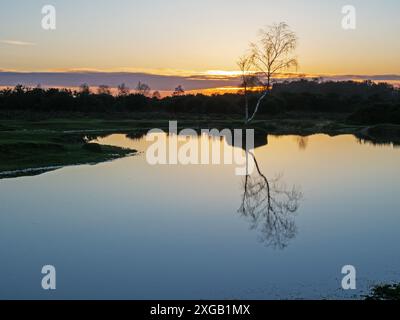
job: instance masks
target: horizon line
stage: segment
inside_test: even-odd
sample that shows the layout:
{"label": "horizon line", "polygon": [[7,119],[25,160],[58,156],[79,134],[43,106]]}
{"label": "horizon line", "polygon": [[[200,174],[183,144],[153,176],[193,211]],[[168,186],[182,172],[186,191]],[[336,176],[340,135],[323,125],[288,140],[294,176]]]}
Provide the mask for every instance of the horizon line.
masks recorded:
{"label": "horizon line", "polygon": [[[142,72],[124,71],[87,71],[82,70],[58,71],[20,71],[0,70],[0,86],[4,87],[9,86],[15,86],[19,84],[27,86],[35,86],[40,85],[44,87],[78,87],[83,84],[87,84],[93,87],[104,85],[114,88],[123,83],[131,87],[136,85],[139,81],[148,84],[153,90],[162,91],[172,91],[176,86],[181,85],[188,91],[220,88],[225,87],[238,87],[240,83],[240,75],[233,71],[222,71],[216,70],[184,75],[160,74]],[[316,74],[294,73],[281,73],[275,79],[282,81],[288,80],[313,79],[320,79],[323,81],[363,81],[386,82],[400,88],[400,74]]]}

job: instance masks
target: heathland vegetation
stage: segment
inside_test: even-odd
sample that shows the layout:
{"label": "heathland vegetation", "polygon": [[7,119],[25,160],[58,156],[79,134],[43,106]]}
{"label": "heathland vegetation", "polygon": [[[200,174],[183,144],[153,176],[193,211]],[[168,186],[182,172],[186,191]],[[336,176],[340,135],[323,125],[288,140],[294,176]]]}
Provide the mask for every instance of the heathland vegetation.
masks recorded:
{"label": "heathland vegetation", "polygon": [[[95,93],[91,92],[87,86],[82,86],[81,90],[59,89],[27,88],[20,85],[14,88],[0,90],[0,116],[4,119],[18,117],[35,118],[35,114],[50,117],[59,117],[66,114],[80,114],[118,117],[120,114],[124,119],[128,114],[143,113],[161,118],[163,114],[168,117],[175,114],[184,114],[190,117],[194,115],[203,115],[209,117],[213,115],[222,115],[228,117],[244,117],[245,96],[241,93],[206,96],[202,94],[191,95],[179,94],[162,98],[142,93],[125,91],[113,96],[105,87]],[[363,82],[346,81],[340,82],[301,79],[294,81],[287,81],[274,84],[269,95],[264,98],[261,102],[256,120],[267,117],[281,117],[290,118],[291,113],[305,117],[314,112],[329,118],[331,114],[339,114],[351,123],[371,125],[381,123],[400,124],[400,91],[389,84],[383,83],[377,84],[369,81]],[[253,91],[248,94],[248,100],[253,103],[258,101],[260,93]]]}

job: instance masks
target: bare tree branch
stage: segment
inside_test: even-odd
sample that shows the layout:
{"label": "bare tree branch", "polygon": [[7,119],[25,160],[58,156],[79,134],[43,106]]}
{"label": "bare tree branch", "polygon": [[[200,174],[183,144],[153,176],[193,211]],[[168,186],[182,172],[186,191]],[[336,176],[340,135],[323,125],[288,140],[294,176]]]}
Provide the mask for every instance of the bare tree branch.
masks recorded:
{"label": "bare tree branch", "polygon": [[[270,26],[265,29],[260,30],[260,37],[258,43],[252,43],[250,46],[251,54],[240,59],[238,63],[241,69],[243,77],[251,70],[253,70],[257,73],[262,74],[265,78],[263,83],[264,91],[258,100],[252,115],[249,118],[248,107],[248,100],[246,97],[246,123],[251,122],[255,117],[263,100],[264,100],[272,88],[271,87],[272,80],[279,72],[293,68],[297,68],[298,64],[297,59],[292,55],[297,47],[297,37],[294,32],[292,32],[287,24],[283,22]],[[245,90],[245,95],[248,94],[248,90]]]}
{"label": "bare tree branch", "polygon": [[281,182],[281,175],[272,180],[268,180],[266,176],[262,173],[257,161],[253,153],[248,152],[247,157],[251,156],[254,161],[256,169],[256,174],[248,175],[244,178],[243,187],[244,190],[241,207],[238,211],[250,221],[252,229],[260,229],[261,235],[261,239],[266,245],[283,250],[288,244],[290,240],[294,238],[297,232],[297,228],[295,222],[295,215],[299,207],[300,200],[302,199],[302,194],[296,187],[288,188],[285,184]]}

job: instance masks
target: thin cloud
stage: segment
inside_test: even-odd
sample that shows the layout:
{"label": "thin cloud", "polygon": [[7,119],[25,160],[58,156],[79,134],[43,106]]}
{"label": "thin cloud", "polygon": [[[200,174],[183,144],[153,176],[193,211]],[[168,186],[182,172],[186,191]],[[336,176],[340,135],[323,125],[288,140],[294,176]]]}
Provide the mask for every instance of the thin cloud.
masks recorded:
{"label": "thin cloud", "polygon": [[[201,75],[183,76],[175,75],[161,75],[146,73],[124,72],[101,72],[98,70],[95,72],[82,69],[77,69],[78,72],[44,72],[17,72],[9,70],[0,71],[0,86],[13,86],[18,84],[22,84],[28,86],[35,86],[39,83],[44,87],[79,87],[82,83],[86,83],[94,87],[105,85],[115,88],[123,82],[132,88],[136,86],[139,81],[146,83],[154,90],[163,91],[173,90],[178,85],[182,85],[186,91],[227,87],[232,87],[236,88],[240,83],[240,79],[232,76],[217,75],[217,76],[204,73]],[[299,79],[321,78],[322,81],[344,81],[351,80],[356,81],[371,80],[377,83],[384,82],[390,83],[397,87],[400,87],[400,75],[395,74],[387,75],[341,75],[327,74],[323,75],[309,74],[281,74],[276,80],[281,81]]]}
{"label": "thin cloud", "polygon": [[0,43],[8,45],[19,46],[34,46],[37,44],[35,43],[30,42],[15,40],[0,40]]}

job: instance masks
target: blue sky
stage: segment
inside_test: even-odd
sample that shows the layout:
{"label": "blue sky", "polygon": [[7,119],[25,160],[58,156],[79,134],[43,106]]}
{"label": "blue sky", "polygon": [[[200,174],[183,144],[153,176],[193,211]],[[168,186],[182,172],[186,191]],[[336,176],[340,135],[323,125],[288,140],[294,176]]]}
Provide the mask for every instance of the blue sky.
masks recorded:
{"label": "blue sky", "polygon": [[[400,0],[353,0],[349,1],[333,0],[305,0],[301,1],[289,0],[274,1],[264,0],[203,0],[199,1],[185,0],[149,0],[145,1],[127,0],[108,1],[104,0],[47,0],[1,0],[0,23],[0,69],[22,71],[45,71],[87,69],[111,71],[131,71],[172,73],[213,70],[236,70],[236,59],[247,49],[249,42],[254,41],[260,27],[285,20],[298,35],[300,43],[297,53],[300,64],[299,72],[330,74],[400,74],[400,70],[398,33],[400,29]],[[53,4],[57,10],[57,31],[45,31],[41,29],[41,7],[46,4]],[[357,30],[345,32],[341,27],[342,5],[353,4],[357,10]],[[28,46],[9,42],[9,40],[32,43]]]}

